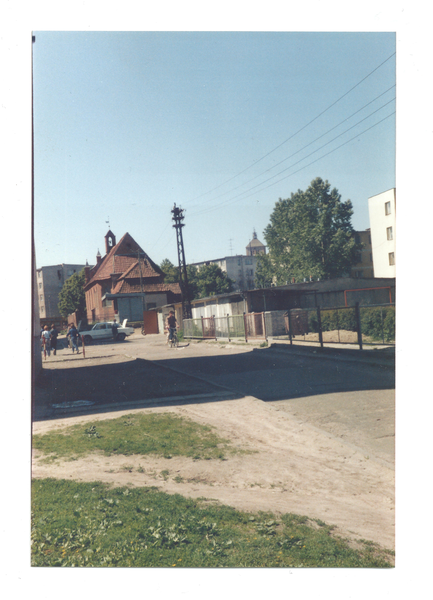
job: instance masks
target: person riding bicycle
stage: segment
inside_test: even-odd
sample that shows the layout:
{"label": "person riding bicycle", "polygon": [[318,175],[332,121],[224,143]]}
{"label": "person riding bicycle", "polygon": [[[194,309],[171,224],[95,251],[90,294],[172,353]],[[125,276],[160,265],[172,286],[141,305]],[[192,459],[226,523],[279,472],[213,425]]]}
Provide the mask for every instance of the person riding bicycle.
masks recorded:
{"label": "person riding bicycle", "polygon": [[176,332],[177,326],[177,322],[174,311],[172,309],[169,313],[168,317],[166,318],[166,322],[165,324],[169,334],[167,342],[171,342],[173,338],[173,336]]}

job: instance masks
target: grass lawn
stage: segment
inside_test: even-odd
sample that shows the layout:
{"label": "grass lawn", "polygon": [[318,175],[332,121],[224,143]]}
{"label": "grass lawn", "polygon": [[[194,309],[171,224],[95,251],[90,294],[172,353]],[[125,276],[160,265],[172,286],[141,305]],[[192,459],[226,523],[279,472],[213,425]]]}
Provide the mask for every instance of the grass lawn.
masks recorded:
{"label": "grass lawn", "polygon": [[102,452],[106,455],[116,454],[127,455],[137,454],[141,455],[152,454],[169,458],[180,455],[197,459],[224,459],[226,453],[240,453],[240,449],[230,448],[229,442],[215,434],[211,427],[202,425],[170,413],[158,414],[146,414],[136,413],[117,418],[72,426],[67,428],[33,436],[33,447],[46,454],[48,461],[63,457],[75,458],[96,451]]}
{"label": "grass lawn", "polygon": [[290,514],[279,517],[264,513],[250,514],[228,507],[159,492],[152,488],[113,488],[101,483],[80,483],[72,481],[47,479],[32,481],[32,565],[36,566],[181,567],[389,567],[392,551],[385,551],[368,541],[360,542],[357,549],[350,548],[348,541],[331,536],[332,528],[320,521]]}

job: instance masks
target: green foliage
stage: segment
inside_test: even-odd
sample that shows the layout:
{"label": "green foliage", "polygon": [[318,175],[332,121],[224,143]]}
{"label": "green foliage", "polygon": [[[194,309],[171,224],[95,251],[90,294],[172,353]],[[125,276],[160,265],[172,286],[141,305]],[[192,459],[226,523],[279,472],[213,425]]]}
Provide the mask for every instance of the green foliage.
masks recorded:
{"label": "green foliage", "polygon": [[169,259],[164,259],[160,265],[161,270],[165,273],[164,283],[179,283],[179,268],[174,265]]}
{"label": "green foliage", "polygon": [[321,279],[339,277],[349,272],[352,265],[356,264],[357,256],[362,246],[355,243],[351,221],[353,211],[351,201],[342,202],[340,194],[335,188],[331,190],[329,182],[316,177],[305,191],[299,190],[288,199],[278,201],[270,218],[270,223],[263,232],[269,251],[269,257],[261,260],[260,275],[267,282],[271,276],[277,284],[284,284],[293,278],[298,281],[310,276]]}
{"label": "green foliage", "polygon": [[33,447],[50,456],[50,460],[63,456],[81,456],[96,451],[102,452],[106,455],[117,454],[127,455],[138,454],[142,455],[153,454],[165,456],[187,456],[202,459],[219,458],[224,457],[224,451],[231,451],[228,441],[217,436],[209,426],[204,426],[172,414],[138,414],[100,421],[95,424],[79,424],[67,428],[33,436]]}
{"label": "green foliage", "polygon": [[369,308],[365,307],[360,307],[361,332],[375,340],[387,342],[395,341],[395,307],[391,306],[389,307],[373,307]]}
{"label": "green foliage", "polygon": [[284,515],[280,518],[270,513],[245,513],[223,505],[212,505],[183,497],[177,494],[169,495],[150,488],[111,488],[100,483],[80,483],[72,481],[45,479],[32,482],[32,566],[87,567],[232,567],[391,567],[389,560],[393,552],[381,550],[370,542],[360,542],[357,550],[351,548],[345,540],[331,536],[332,528],[296,515]]}
{"label": "green foliage", "polygon": [[[206,297],[232,291],[233,287],[233,283],[221,269],[218,265],[213,264],[203,266],[199,270],[197,267],[190,265],[187,266],[187,275],[190,300]],[[179,269],[173,265],[169,259],[164,259],[161,264],[160,267],[166,276],[164,281],[167,283],[179,283]]]}
{"label": "green foliage", "polygon": [[[344,308],[342,309],[322,309],[320,314],[321,318],[322,331],[331,331],[338,330],[355,331],[357,330],[355,308]],[[319,330],[317,315],[317,311],[309,311],[308,319],[309,329],[312,332],[317,333]]]}
{"label": "green foliage", "polygon": [[273,282],[273,267],[270,255],[266,254],[260,254],[257,258],[257,264],[255,276],[255,284],[257,288],[266,288],[270,287]]}
{"label": "green foliage", "polygon": [[[361,306],[360,311],[361,331],[363,335],[368,336],[371,340],[376,341],[390,342],[395,341],[395,307],[391,306],[375,307]],[[331,309],[321,309],[321,316],[322,332],[336,330],[357,331],[355,307]],[[308,326],[310,332],[317,333],[319,329],[316,309],[308,312]]]}
{"label": "green foliage", "polygon": [[233,290],[233,282],[221,268],[216,264],[212,264],[202,266],[198,269],[190,265],[187,270],[191,299],[202,298],[229,292]]}
{"label": "green foliage", "polygon": [[69,278],[65,282],[59,294],[59,303],[58,305],[61,316],[65,318],[76,310],[78,310],[80,317],[84,315],[86,310],[85,301],[85,294],[84,290],[85,280],[85,274],[84,269],[79,273],[75,273]]}

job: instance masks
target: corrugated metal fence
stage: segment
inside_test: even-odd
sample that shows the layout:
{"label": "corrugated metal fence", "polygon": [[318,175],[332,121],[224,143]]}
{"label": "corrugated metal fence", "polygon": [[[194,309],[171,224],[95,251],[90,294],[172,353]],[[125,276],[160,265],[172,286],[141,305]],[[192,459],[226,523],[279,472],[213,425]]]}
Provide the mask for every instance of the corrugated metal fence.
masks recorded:
{"label": "corrugated metal fence", "polygon": [[364,344],[395,345],[395,304],[360,306],[358,304],[354,307],[320,308],[271,311],[260,313],[245,313],[241,315],[227,315],[223,317],[204,317],[184,320],[184,337],[192,339],[248,340],[276,338],[289,339],[291,343],[336,344],[354,344],[362,348]]}

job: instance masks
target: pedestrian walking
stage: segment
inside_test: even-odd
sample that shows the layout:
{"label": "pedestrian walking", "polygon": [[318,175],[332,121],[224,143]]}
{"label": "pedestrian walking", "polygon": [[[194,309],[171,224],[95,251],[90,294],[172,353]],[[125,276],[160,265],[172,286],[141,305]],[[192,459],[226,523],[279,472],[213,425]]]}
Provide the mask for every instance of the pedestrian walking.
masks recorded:
{"label": "pedestrian walking", "polygon": [[50,342],[51,348],[53,351],[53,355],[56,355],[57,345],[57,338],[59,333],[54,324],[51,325],[50,336]]}
{"label": "pedestrian walking", "polygon": [[67,337],[69,338],[72,349],[73,354],[75,349],[76,350],[78,355],[79,351],[78,346],[78,338],[79,334],[74,324],[70,324],[68,334],[67,332]]}
{"label": "pedestrian walking", "polygon": [[46,325],[43,330],[41,334],[41,338],[43,343],[44,356],[46,359],[46,356],[50,357],[50,352],[51,348],[50,343],[50,332],[48,326],[49,325]]}

